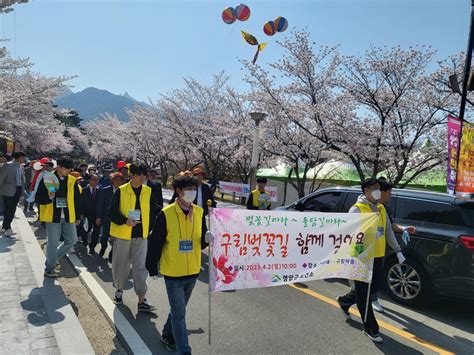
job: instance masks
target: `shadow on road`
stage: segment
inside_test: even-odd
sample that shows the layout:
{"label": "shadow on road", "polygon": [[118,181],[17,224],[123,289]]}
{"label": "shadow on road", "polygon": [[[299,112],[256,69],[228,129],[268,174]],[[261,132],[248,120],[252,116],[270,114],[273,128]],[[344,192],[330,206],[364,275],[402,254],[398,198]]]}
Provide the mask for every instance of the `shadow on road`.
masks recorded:
{"label": "shadow on road", "polygon": [[[381,334],[383,338],[384,342],[382,344],[378,343],[374,343],[379,350],[385,354],[390,354],[397,355],[402,354],[406,355],[423,354],[421,352],[403,344],[396,340],[392,337],[383,332],[383,329],[381,329]],[[346,324],[361,331],[360,337],[366,337],[362,332],[363,331],[363,327],[362,323],[353,320],[345,322]]]}
{"label": "shadow on road", "polygon": [[415,334],[420,338],[456,353],[466,353],[474,351],[474,342],[460,336],[456,336],[455,338],[448,336],[434,328],[407,316],[407,315],[398,312],[385,306],[384,316],[391,319],[396,322],[402,324],[408,332]]}

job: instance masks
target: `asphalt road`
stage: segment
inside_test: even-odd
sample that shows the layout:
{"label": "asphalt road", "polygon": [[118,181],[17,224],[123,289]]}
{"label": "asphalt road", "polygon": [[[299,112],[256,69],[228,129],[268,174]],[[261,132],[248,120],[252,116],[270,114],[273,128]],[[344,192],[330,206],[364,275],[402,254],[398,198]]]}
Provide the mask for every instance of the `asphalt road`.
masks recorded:
{"label": "asphalt road", "polygon": [[[306,354],[324,353],[329,354],[421,354],[441,353],[445,351],[460,354],[474,354],[474,304],[470,302],[443,300],[420,309],[410,309],[393,303],[381,297],[386,310],[385,315],[377,315],[384,340],[383,345],[376,345],[362,334],[360,319],[346,322],[341,312],[334,304],[335,297],[348,291],[345,281],[331,280],[310,282],[297,288],[286,286],[212,294],[212,346],[208,345],[208,305],[207,256],[204,252],[202,271],[187,309],[187,323],[191,348],[195,354],[287,354],[291,353]],[[124,294],[124,304],[119,307],[150,349],[157,354],[168,353],[159,340],[169,308],[163,279],[149,280],[149,289],[147,297],[157,308],[156,314],[138,314],[137,301],[131,279]],[[110,264],[96,255],[89,257],[83,247],[78,245],[75,253],[112,299],[114,294]]]}

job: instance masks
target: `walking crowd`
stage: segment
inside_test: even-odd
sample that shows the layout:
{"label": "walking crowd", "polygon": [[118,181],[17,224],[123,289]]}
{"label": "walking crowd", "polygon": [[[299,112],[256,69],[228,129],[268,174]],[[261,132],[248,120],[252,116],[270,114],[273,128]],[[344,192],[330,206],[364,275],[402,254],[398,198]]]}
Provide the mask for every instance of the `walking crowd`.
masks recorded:
{"label": "walking crowd", "polygon": [[[34,162],[26,161],[25,152],[14,152],[11,163],[0,159],[0,193],[4,202],[4,216],[1,234],[6,237],[14,235],[11,225],[19,201],[24,192],[24,212],[33,212],[36,204],[39,221],[47,232],[46,259],[44,277],[56,278],[60,272],[58,260],[69,253],[74,253],[74,248],[79,238],[91,257],[95,257],[99,245],[98,255],[107,258],[112,266],[113,284],[115,288],[114,302],[118,305],[123,303],[123,290],[131,269],[138,312],[152,312],[156,309],[146,298],[148,287],[147,280],[148,276],[156,279],[160,273],[164,278],[170,309],[169,315],[162,331],[161,340],[169,351],[178,351],[182,354],[191,354],[185,322],[186,308],[201,269],[201,250],[206,248],[213,238],[212,233],[207,230],[206,217],[209,213],[209,207],[217,207],[214,192],[204,181],[205,172],[202,168],[181,172],[173,181],[174,194],[168,205],[164,207],[162,187],[156,171],[144,165],[128,164],[122,161],[118,162],[115,169],[109,164],[103,165],[99,171],[97,167],[87,164],[76,166],[70,157],[62,157],[54,161],[46,157]],[[346,317],[350,318],[349,308],[355,303],[363,317],[364,333],[375,342],[382,342],[373,310],[380,312],[384,311],[377,298],[378,283],[385,254],[386,242],[396,252],[399,262],[403,263],[404,257],[392,232],[415,233],[414,227],[403,228],[392,221],[391,212],[383,205],[389,202],[392,185],[384,179],[368,179],[362,183],[362,194],[349,213],[378,213],[380,217],[376,242],[373,275],[370,293],[371,303],[367,302],[368,284],[363,282],[351,282],[351,292],[336,299]],[[266,178],[258,178],[257,188],[249,193],[247,208],[253,210],[270,210],[270,195],[265,190]]]}

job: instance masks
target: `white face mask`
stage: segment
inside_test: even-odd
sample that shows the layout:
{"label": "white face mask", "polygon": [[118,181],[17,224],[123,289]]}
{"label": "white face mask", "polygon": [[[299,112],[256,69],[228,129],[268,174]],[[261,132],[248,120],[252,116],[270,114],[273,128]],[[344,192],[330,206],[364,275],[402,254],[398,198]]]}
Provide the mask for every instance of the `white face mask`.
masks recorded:
{"label": "white face mask", "polygon": [[184,191],[184,195],[182,198],[186,203],[191,204],[195,199],[197,195],[197,191],[195,190],[186,190],[188,191]]}
{"label": "white face mask", "polygon": [[381,196],[381,191],[378,189],[371,192],[372,197],[376,200],[380,200]]}

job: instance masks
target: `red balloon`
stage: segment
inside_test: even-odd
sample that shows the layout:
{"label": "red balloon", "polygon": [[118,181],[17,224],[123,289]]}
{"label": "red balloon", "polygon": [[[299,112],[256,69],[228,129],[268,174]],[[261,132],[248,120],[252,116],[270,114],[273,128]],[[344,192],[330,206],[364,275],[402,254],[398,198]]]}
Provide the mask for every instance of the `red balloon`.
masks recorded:
{"label": "red balloon", "polygon": [[275,25],[273,21],[269,21],[265,23],[263,29],[264,33],[268,36],[273,36],[276,32],[276,30]]}
{"label": "red balloon", "polygon": [[238,20],[242,21],[246,21],[249,19],[250,15],[250,9],[247,5],[243,4],[239,4],[236,8],[236,15]]}
{"label": "red balloon", "polygon": [[227,7],[227,8],[223,10],[222,14],[222,18],[223,20],[226,24],[230,24],[234,23],[237,17],[236,15],[236,11],[235,9],[231,7]]}

